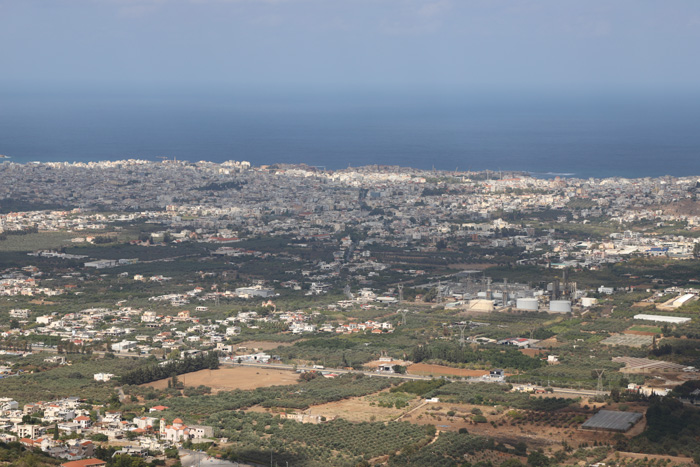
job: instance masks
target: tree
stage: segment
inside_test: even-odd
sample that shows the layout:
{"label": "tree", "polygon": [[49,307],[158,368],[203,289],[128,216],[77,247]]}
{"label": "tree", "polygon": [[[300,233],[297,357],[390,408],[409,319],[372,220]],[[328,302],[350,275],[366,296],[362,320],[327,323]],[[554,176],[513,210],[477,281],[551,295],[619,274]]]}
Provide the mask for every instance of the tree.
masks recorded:
{"label": "tree", "polygon": [[696,259],[700,259],[700,242],[695,244],[693,248],[693,257]]}
{"label": "tree", "polygon": [[529,454],[527,461],[527,465],[534,467],[545,467],[549,465],[550,461],[549,457],[546,456],[543,452],[538,450],[539,451],[534,451]]}
{"label": "tree", "polygon": [[117,455],[108,461],[108,467],[147,467],[148,465],[142,458],[134,456],[124,455]]}

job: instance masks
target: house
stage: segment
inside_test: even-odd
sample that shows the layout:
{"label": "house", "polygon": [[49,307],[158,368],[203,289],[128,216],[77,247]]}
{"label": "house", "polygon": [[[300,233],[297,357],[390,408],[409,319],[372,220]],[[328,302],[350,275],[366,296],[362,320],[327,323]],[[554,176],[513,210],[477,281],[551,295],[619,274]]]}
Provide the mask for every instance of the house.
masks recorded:
{"label": "house", "polygon": [[23,414],[26,415],[30,415],[37,412],[41,411],[41,405],[39,404],[33,404],[29,403],[31,404],[25,404],[23,408]]}
{"label": "house", "polygon": [[29,438],[33,439],[39,437],[44,430],[41,426],[37,425],[20,424],[16,426],[16,433],[18,438]]}
{"label": "house", "polygon": [[83,415],[77,417],[72,421],[75,423],[82,429],[88,428],[90,426],[91,422],[91,421],[90,417]]}
{"label": "house", "polygon": [[114,374],[106,373],[98,373],[93,375],[95,381],[105,382],[109,381],[115,376]]}
{"label": "house", "polygon": [[209,426],[202,426],[198,425],[194,426],[187,426],[180,418],[176,418],[171,425],[166,425],[163,419],[160,420],[160,431],[163,438],[169,441],[176,442],[192,439],[201,439],[213,436],[213,428]]}
{"label": "house", "polygon": [[153,323],[157,321],[158,317],[155,311],[145,311],[141,317],[141,321],[145,323]]}
{"label": "house", "polygon": [[188,428],[180,418],[173,419],[172,425],[165,425],[163,418],[160,422],[161,428],[161,432],[164,438],[169,441],[178,442],[189,438],[189,432]]}
{"label": "house", "polygon": [[0,411],[3,411],[16,410],[19,408],[19,404],[14,400],[10,398],[0,398]]}
{"label": "house", "polygon": [[243,362],[247,362],[252,363],[256,362],[261,363],[268,363],[271,358],[271,356],[267,354],[263,353],[256,353],[258,354],[244,355],[238,356],[237,359]]}
{"label": "house", "polygon": [[158,419],[151,417],[138,417],[133,419],[133,423],[140,429],[146,430],[151,429],[155,426]]}
{"label": "house", "polygon": [[494,370],[490,370],[489,375],[488,375],[483,378],[498,379],[502,379],[506,376],[503,369],[492,369]]}
{"label": "house", "polygon": [[75,433],[82,427],[79,423],[70,421],[72,422],[62,422],[58,423],[58,427],[59,431],[68,433],[69,434]]}
{"label": "house", "polygon": [[42,324],[47,325],[51,323],[53,321],[54,317],[50,315],[43,315],[45,316],[40,316],[36,318],[36,323],[38,324]]}
{"label": "house", "polygon": [[128,351],[133,348],[137,345],[136,341],[123,340],[123,341],[116,343],[112,344],[111,347],[112,351],[119,352],[124,352]]}

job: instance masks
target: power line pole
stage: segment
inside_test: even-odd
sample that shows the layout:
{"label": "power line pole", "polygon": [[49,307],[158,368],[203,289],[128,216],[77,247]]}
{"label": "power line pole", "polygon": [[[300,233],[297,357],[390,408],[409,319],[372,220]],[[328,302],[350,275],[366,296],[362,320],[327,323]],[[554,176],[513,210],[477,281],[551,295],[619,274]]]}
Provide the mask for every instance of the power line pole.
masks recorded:
{"label": "power line pole", "polygon": [[459,324],[458,326],[460,330],[460,338],[459,343],[460,341],[460,346],[463,347],[466,341],[464,335],[465,330],[467,326],[466,324]]}
{"label": "power line pole", "polygon": [[603,369],[595,369],[598,378],[597,387],[596,391],[599,395],[603,393],[603,375],[605,370]]}

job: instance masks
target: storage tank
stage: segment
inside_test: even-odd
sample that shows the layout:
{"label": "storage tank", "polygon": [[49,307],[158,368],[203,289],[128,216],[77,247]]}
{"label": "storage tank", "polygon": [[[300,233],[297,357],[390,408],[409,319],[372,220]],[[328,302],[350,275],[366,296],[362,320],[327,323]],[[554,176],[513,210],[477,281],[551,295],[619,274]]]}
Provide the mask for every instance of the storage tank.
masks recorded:
{"label": "storage tank", "polygon": [[516,301],[516,308],[522,310],[534,311],[538,311],[539,303],[537,298],[518,298]]}
{"label": "storage tank", "polygon": [[550,306],[549,311],[553,313],[567,313],[572,311],[571,306],[571,302],[567,300],[550,300]]}

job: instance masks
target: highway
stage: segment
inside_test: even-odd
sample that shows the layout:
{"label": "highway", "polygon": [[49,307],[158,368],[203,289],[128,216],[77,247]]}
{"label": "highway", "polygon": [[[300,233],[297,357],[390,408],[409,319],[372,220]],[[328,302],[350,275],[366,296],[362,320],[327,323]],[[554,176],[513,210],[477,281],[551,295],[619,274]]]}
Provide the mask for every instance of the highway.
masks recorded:
{"label": "highway", "polygon": [[[382,373],[374,371],[366,371],[350,370],[334,368],[325,368],[321,369],[307,366],[278,363],[262,363],[246,362],[238,363],[232,360],[220,359],[220,365],[229,367],[242,366],[276,369],[286,371],[294,371],[298,370],[307,371],[316,371],[340,374],[363,374],[370,377],[397,378],[407,380],[430,380],[436,377],[429,376],[389,373]],[[610,391],[605,391],[601,393],[594,390],[555,387],[549,386],[554,392],[566,395],[583,396],[587,397],[599,395],[608,395]],[[486,380],[479,378],[460,379],[452,378],[444,378],[451,382],[461,382],[472,383],[483,382],[502,383],[502,380]],[[146,354],[124,353],[112,352],[117,357],[121,358],[132,357],[147,358],[151,355]],[[56,347],[44,347],[35,345],[33,350],[38,351],[57,352]],[[528,385],[527,387],[531,388],[536,391],[545,391],[545,386]],[[103,355],[109,352],[99,351],[95,351],[93,355]]]}
{"label": "highway", "polygon": [[[332,368],[326,368],[320,369],[307,366],[303,366],[278,363],[264,363],[244,362],[238,363],[231,360],[220,359],[220,365],[229,367],[242,366],[254,367],[292,371],[302,370],[303,371],[315,371],[327,373],[344,374],[350,373],[355,374],[363,374],[370,377],[396,378],[408,380],[430,380],[435,377],[426,376],[366,371],[351,370]],[[569,388],[563,388],[548,386],[556,393],[579,396],[585,396],[608,395],[608,390],[602,393],[592,390]],[[502,380],[486,380],[479,378],[462,379],[448,378],[444,378],[451,382],[463,382],[470,383],[485,382],[502,383]],[[545,386],[528,385],[527,387],[532,388],[537,391],[545,391]]]}

